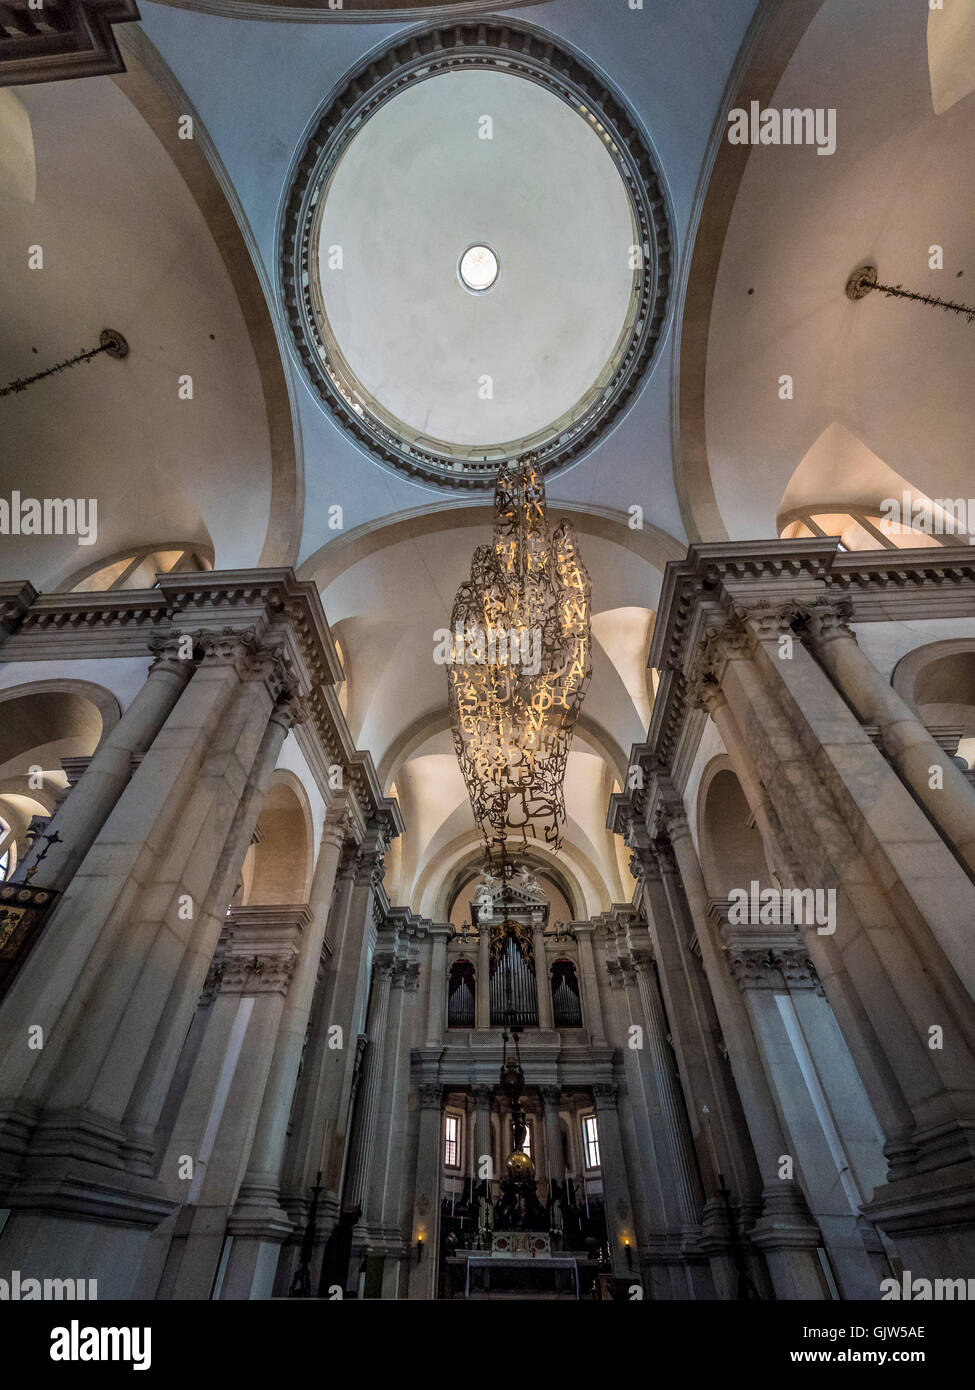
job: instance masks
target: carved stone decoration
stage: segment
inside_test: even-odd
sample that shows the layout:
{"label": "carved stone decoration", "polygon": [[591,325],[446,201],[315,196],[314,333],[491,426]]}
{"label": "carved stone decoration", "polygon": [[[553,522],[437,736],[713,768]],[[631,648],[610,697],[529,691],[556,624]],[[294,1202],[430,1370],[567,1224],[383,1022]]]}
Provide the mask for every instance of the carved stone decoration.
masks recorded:
{"label": "carved stone decoration", "polygon": [[849,624],[853,614],[853,602],[847,597],[834,598],[822,594],[811,603],[803,603],[795,605],[796,626],[798,631],[814,645],[820,645],[839,638],[847,638],[856,642],[856,636]]}
{"label": "carved stone decoration", "polygon": [[45,0],[42,6],[32,7],[24,0],[6,0],[0,18],[0,87],[110,74],[125,70],[112,29],[115,24],[139,20],[140,15],[134,0]]}
{"label": "carved stone decoration", "polygon": [[423,1083],[418,1087],[418,1095],[420,1109],[440,1108],[442,1099],[442,1088],[441,1084]]}
{"label": "carved stone decoration", "polygon": [[598,1111],[602,1109],[617,1109],[619,1087],[614,1083],[596,1083],[591,1087]]}
{"label": "carved stone decoration", "polygon": [[286,955],[267,954],[248,957],[230,955],[222,962],[219,978],[219,992],[246,995],[268,993],[287,993],[298,958],[294,953]]}
{"label": "carved stone decoration", "polygon": [[794,947],[771,948],[767,947],[730,947],[726,953],[730,972],[741,989],[782,990],[784,986],[788,991],[813,989],[822,994],[822,985],[809,954],[800,944]]}

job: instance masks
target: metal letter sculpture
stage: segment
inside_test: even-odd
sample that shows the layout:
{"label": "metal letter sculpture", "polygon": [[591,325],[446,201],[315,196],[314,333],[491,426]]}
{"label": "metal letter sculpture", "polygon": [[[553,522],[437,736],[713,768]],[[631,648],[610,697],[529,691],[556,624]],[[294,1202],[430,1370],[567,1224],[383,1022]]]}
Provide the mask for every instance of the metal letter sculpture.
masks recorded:
{"label": "metal letter sculpture", "polygon": [[530,834],[556,851],[560,846],[565,815],[563,781],[571,735],[591,676],[591,583],[571,527],[564,522],[549,536],[543,477],[530,455],[498,475],[494,494],[494,544],[475,549],[470,579],[459,587],[452,611],[452,658],[448,665],[449,709],[456,753],[487,852],[487,864],[507,879],[512,869],[506,854],[506,836],[515,831],[525,852]]}

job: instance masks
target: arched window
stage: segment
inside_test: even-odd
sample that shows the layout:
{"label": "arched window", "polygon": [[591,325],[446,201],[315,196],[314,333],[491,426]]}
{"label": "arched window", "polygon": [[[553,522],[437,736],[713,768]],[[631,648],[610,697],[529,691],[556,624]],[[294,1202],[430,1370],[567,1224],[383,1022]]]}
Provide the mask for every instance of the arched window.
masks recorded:
{"label": "arched window", "polygon": [[107,561],[100,561],[78,574],[67,586],[71,592],[99,592],[113,590],[150,588],[154,586],[157,574],[176,572],[203,572],[213,568],[213,554],[206,546],[176,542],[159,546],[134,547]]}
{"label": "arched window", "polygon": [[845,506],[839,509],[812,510],[807,508],[779,517],[782,539],[839,537],[841,549],[849,551],[934,547],[951,542],[954,538],[950,535],[941,536],[919,528],[891,520],[880,512]]}
{"label": "arched window", "polygon": [[449,976],[448,999],[448,1027],[471,1028],[475,1027],[475,973],[473,964],[466,960],[458,960],[452,965]]}
{"label": "arched window", "polygon": [[582,1117],[582,1124],[585,1166],[587,1170],[600,1169],[601,1163],[598,1120],[594,1113]]}
{"label": "arched window", "polygon": [[554,1027],[559,1028],[582,1027],[582,1018],[579,985],[575,964],[569,958],[557,958],[553,965],[551,975]]}

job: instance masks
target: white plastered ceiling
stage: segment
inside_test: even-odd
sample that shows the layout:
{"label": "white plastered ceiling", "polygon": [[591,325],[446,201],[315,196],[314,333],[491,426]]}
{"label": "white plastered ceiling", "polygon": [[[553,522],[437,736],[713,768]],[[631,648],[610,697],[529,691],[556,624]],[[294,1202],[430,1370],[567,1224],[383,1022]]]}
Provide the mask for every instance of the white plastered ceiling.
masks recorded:
{"label": "white plastered ceiling", "polygon": [[[975,93],[935,112],[928,46],[928,7],[911,0],[827,0],[800,43],[774,95],[774,107],[836,108],[836,153],[822,156],[812,147],[756,146],[751,150],[724,245],[709,334],[707,377],[707,439],[713,485],[724,524],[735,540],[773,534],[783,495],[804,456],[834,422],[894,473],[930,497],[968,495],[972,488],[971,440],[975,434],[975,327],[956,315],[874,293],[857,303],[845,296],[846,278],[860,263],[876,263],[881,281],[969,303],[975,299],[975,226],[971,214],[971,190],[975,184]],[[794,399],[780,399],[779,380],[786,374],[793,379]],[[930,269],[929,259],[935,246],[943,247],[944,269]],[[860,471],[859,489],[876,490]]]}
{"label": "white plastered ceiling", "polygon": [[[28,376],[98,344],[101,329],[116,328],[129,342],[130,354],[123,362],[101,356],[0,400],[0,496],[96,499],[97,539],[83,547],[68,537],[4,537],[0,551],[0,575],[51,589],[94,560],[142,543],[212,541],[222,567],[256,564],[267,528],[270,491],[269,435],[260,378],[239,304],[207,224],[171,160],[136,108],[109,77],[20,87],[14,95],[29,120],[36,170],[35,201],[0,187],[0,382]],[[19,192],[26,191],[27,137],[21,120]],[[27,250],[40,246],[43,267],[30,270]],[[180,379],[192,378],[192,399],[179,399]]]}

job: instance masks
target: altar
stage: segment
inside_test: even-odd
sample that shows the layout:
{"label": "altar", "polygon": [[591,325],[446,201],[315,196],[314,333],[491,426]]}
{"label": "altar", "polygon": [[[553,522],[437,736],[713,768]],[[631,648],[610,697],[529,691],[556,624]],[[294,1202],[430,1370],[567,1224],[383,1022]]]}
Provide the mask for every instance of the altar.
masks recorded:
{"label": "altar", "polygon": [[581,1295],[579,1260],[589,1264],[585,1256],[568,1253],[553,1253],[551,1249],[537,1250],[528,1245],[518,1249],[505,1249],[457,1251],[447,1259],[447,1297],[471,1299],[497,1297],[540,1297],[578,1299]]}

